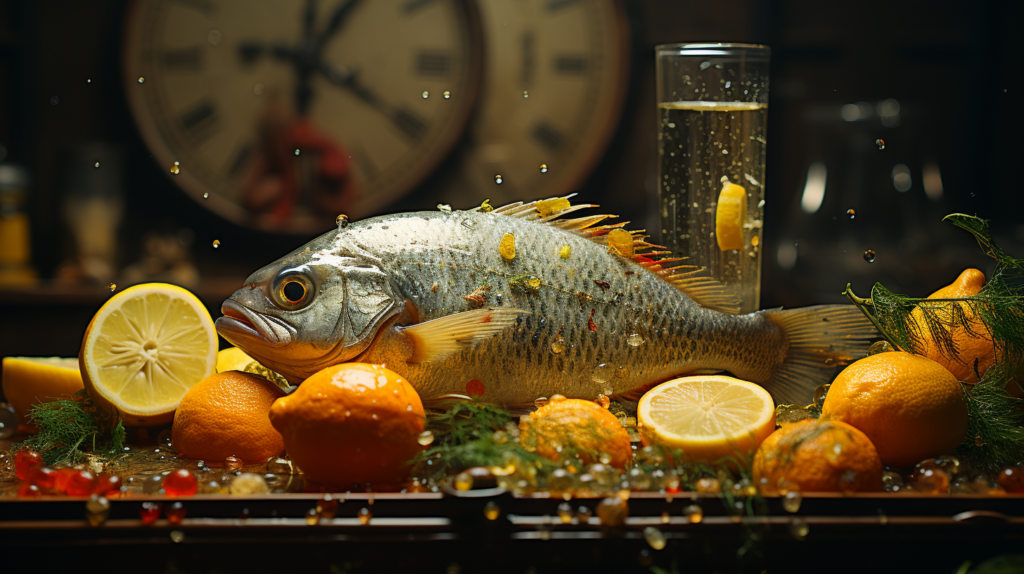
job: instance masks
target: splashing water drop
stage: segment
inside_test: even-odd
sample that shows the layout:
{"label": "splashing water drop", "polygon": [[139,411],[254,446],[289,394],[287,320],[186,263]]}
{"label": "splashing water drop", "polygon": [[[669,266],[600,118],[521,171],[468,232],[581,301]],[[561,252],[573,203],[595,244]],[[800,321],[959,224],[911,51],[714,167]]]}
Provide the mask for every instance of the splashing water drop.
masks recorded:
{"label": "splashing water drop", "polygon": [[145,78],[141,76],[137,80],[139,84],[143,84],[145,80]]}
{"label": "splashing water drop", "polygon": [[544,174],[548,172],[548,167],[546,163],[542,163],[539,167],[540,173]]}
{"label": "splashing water drop", "polygon": [[529,96],[528,91],[524,90],[523,92],[523,96],[524,98],[528,98]]}
{"label": "splashing water drop", "polygon": [[566,344],[562,335],[557,334],[552,341],[551,346],[551,352],[555,354],[562,354],[566,349]]}
{"label": "splashing water drop", "polygon": [[108,289],[112,292],[115,291],[117,287],[115,283],[111,283],[108,285]]}
{"label": "splashing water drop", "polygon": [[212,247],[215,249],[219,249],[221,243],[220,241],[215,239],[212,243]]}
{"label": "splashing water drop", "polygon": [[882,139],[877,139],[876,141],[875,139],[875,144],[878,148],[880,151],[885,149],[885,141]]}
{"label": "splashing water drop", "polygon": [[346,228],[349,223],[349,217],[345,214],[339,214],[336,218],[336,225],[340,228]]}
{"label": "splashing water drop", "polygon": [[876,252],[873,250],[869,249],[864,252],[863,257],[866,262],[871,263],[875,262]]}
{"label": "splashing water drop", "polygon": [[448,204],[438,204],[437,207],[438,210],[446,213],[450,213],[452,210],[450,205]]}
{"label": "splashing water drop", "polygon": [[90,77],[88,80],[87,78],[87,83],[90,84],[91,84],[92,81]]}
{"label": "splashing water drop", "polygon": [[851,220],[855,219],[856,211],[852,208],[847,210],[847,214]]}
{"label": "splashing water drop", "polygon": [[297,156],[299,156],[301,152],[301,150],[297,148],[294,151],[294,155]]}
{"label": "splashing water drop", "polygon": [[100,162],[98,161],[97,160],[94,164],[94,168],[99,168],[100,166]]}
{"label": "splashing water drop", "polygon": [[429,97],[429,92],[425,90],[422,93],[422,98],[424,99],[428,99]]}
{"label": "splashing water drop", "polygon": [[428,430],[421,432],[417,439],[418,443],[423,446],[427,446],[433,443],[434,439],[434,435],[431,431]]}
{"label": "splashing water drop", "polygon": [[175,161],[171,167],[169,172],[173,175],[178,175],[180,172],[180,165],[178,161]]}
{"label": "splashing water drop", "polygon": [[209,198],[209,194],[210,193],[206,192],[203,195],[204,200]]}
{"label": "splashing water drop", "polygon": [[443,93],[443,96],[446,100],[451,98],[451,92],[447,90],[446,89]]}
{"label": "splashing water drop", "polygon": [[503,179],[502,175],[498,174],[494,176],[494,180],[496,184],[500,184],[499,185],[503,183]]}
{"label": "splashing water drop", "polygon": [[614,368],[607,364],[602,363],[597,366],[593,372],[591,377],[593,382],[599,385],[603,385],[610,380],[614,373]]}
{"label": "splashing water drop", "polygon": [[627,336],[627,344],[633,347],[638,347],[644,343],[644,340],[642,335],[638,333],[632,333]]}
{"label": "splashing water drop", "polygon": [[666,544],[666,539],[663,533],[655,527],[649,526],[643,530],[643,536],[646,542],[655,550],[661,550],[665,548]]}

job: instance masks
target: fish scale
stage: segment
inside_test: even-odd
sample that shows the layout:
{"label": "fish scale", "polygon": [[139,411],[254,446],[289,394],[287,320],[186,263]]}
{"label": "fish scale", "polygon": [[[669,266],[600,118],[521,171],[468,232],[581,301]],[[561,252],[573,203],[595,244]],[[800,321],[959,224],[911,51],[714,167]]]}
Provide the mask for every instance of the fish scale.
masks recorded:
{"label": "fish scale", "polygon": [[[705,370],[723,370],[765,385],[779,397],[795,397],[827,378],[826,368],[862,355],[874,331],[851,305],[733,315],[700,306],[676,285],[650,270],[650,259],[623,257],[608,247],[598,227],[579,232],[562,229],[560,218],[547,223],[529,220],[539,212],[530,204],[488,213],[479,211],[427,212],[383,216],[355,222],[332,231],[253,274],[226,303],[217,329],[259,361],[297,383],[331,363],[347,360],[380,363],[408,378],[424,400],[465,393],[470,380],[483,382],[484,400],[507,405],[527,404],[552,394],[591,399],[606,391],[623,395],[683,373]],[[427,326],[445,324],[478,307],[465,297],[486,286],[485,308],[523,310],[511,325],[479,341],[433,360],[414,360],[417,352],[434,344],[415,335]],[[282,308],[274,287],[298,272],[316,289],[299,309]],[[440,335],[460,341],[486,326],[474,324]],[[515,237],[515,257],[508,261],[499,250],[503,236]],[[607,381],[594,381],[595,368],[608,365]],[[632,347],[626,338],[638,333],[644,342]],[[551,346],[561,336],[565,352],[555,353]],[[563,245],[571,248],[569,258],[559,256]],[[532,277],[540,280],[536,290],[526,284]],[[786,329],[799,333],[791,342]],[[826,337],[831,317],[833,334]],[[363,314],[352,314],[352,303]]]}

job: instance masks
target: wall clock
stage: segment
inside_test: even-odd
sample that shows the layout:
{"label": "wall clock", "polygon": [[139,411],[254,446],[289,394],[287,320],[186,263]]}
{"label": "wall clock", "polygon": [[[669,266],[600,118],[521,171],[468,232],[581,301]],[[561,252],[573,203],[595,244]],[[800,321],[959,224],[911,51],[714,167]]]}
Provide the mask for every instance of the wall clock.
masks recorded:
{"label": "wall clock", "polygon": [[[466,133],[467,140],[450,165],[450,176],[442,178],[441,199],[457,207],[489,197],[493,206],[509,201],[553,196],[572,192],[586,180],[603,156],[618,125],[629,82],[630,46],[628,20],[621,2],[610,0],[478,0],[485,41],[484,79],[478,108]],[[501,175],[502,183],[497,186],[495,176]]]}
{"label": "wall clock", "polygon": [[324,230],[340,212],[358,217],[377,212],[415,187],[438,166],[464,132],[478,93],[482,65],[481,32],[476,3],[470,0],[339,0],[333,1],[211,0],[136,0],[126,16],[123,50],[123,83],[133,115],[150,150],[176,183],[203,205],[238,223],[268,230],[308,233]]}

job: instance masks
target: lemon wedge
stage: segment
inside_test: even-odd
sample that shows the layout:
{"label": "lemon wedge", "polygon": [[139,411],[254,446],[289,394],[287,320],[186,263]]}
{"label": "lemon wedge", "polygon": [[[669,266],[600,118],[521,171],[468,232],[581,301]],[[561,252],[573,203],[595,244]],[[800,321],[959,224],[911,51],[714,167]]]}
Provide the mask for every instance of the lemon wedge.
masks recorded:
{"label": "lemon wedge", "polygon": [[756,384],[725,376],[693,376],[672,380],[647,391],[638,404],[638,424],[644,444],[655,444],[681,449],[687,457],[697,461],[720,462],[730,456],[743,461],[753,454],[762,441],[775,430],[774,404],[769,392]]}
{"label": "lemon wedge", "polygon": [[47,402],[72,395],[83,388],[83,382],[77,358],[4,357],[2,361],[2,382],[3,394],[14,409],[18,417],[20,425],[28,425],[27,416],[29,408],[33,405]]}
{"label": "lemon wedge", "polygon": [[747,214],[747,199],[745,187],[735,184],[724,178],[723,187],[717,202],[715,229],[716,238],[720,251],[739,249],[743,248],[743,227]]}
{"label": "lemon wedge", "polygon": [[244,371],[247,366],[255,360],[250,357],[241,349],[237,347],[229,347],[218,352],[217,357],[217,365],[216,370],[218,373],[235,370],[238,371]]}
{"label": "lemon wedge", "polygon": [[118,412],[127,426],[150,426],[168,423],[185,393],[203,379],[215,373],[218,349],[217,336],[213,322],[207,310],[195,296],[183,288],[163,283],[148,283],[129,288],[110,298],[96,313],[86,330],[79,359],[84,384],[92,399],[101,407]]}

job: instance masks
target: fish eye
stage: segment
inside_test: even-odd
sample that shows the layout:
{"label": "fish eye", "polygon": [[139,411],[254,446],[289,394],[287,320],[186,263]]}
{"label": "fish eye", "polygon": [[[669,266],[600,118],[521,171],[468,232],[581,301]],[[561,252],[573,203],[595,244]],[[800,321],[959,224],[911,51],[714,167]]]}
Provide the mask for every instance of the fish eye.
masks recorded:
{"label": "fish eye", "polygon": [[285,301],[292,304],[300,302],[305,297],[306,289],[302,283],[298,281],[286,281],[283,285],[281,292]]}

